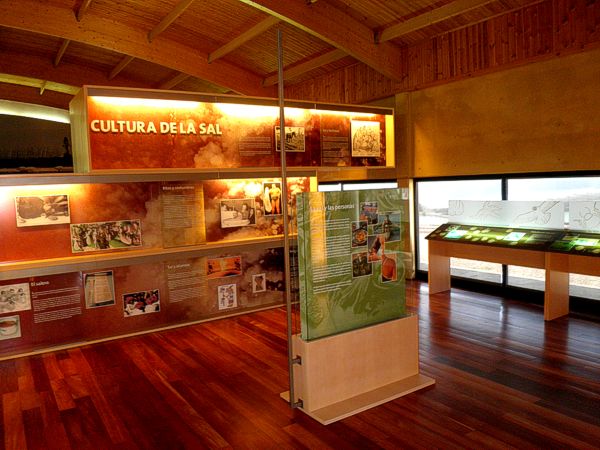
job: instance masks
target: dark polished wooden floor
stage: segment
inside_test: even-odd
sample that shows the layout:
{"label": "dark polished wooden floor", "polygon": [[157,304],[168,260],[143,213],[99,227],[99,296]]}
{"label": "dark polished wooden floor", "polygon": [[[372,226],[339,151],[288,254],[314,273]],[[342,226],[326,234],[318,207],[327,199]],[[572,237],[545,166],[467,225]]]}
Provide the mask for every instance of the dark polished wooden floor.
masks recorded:
{"label": "dark polished wooden floor", "polygon": [[419,302],[421,371],[437,380],[435,386],[388,403],[326,427],[287,406],[278,396],[287,386],[285,311],[278,309],[148,335],[8,361],[0,362],[1,407],[3,414],[0,445],[8,449],[81,449],[274,448],[360,448],[600,448],[600,323],[569,317],[544,324],[542,308],[455,289],[449,294],[428,295],[426,284],[415,282],[408,285],[408,297]]}

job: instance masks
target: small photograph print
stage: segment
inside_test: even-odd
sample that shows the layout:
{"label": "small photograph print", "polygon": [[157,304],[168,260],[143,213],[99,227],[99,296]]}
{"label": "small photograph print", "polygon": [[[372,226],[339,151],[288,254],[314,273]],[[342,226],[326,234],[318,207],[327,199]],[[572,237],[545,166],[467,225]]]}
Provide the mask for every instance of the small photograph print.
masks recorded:
{"label": "small photograph print", "polygon": [[266,290],[266,274],[264,273],[260,273],[262,274],[258,274],[252,275],[252,292],[255,293],[265,292]]}
{"label": "small photograph print", "polygon": [[21,329],[20,318],[17,314],[13,316],[0,317],[0,340],[5,340],[10,339],[17,338],[21,337]]}
{"label": "small photograph print", "polygon": [[263,182],[263,200],[265,212],[265,215],[278,215],[282,214],[281,195],[282,195],[281,182]]}
{"label": "small photograph print", "polygon": [[229,199],[220,201],[220,214],[221,228],[243,227],[257,224],[256,223],[256,217],[255,200],[252,198],[248,198],[244,199]]}
{"label": "small photograph print", "polygon": [[381,281],[385,283],[386,282],[390,282],[397,281],[397,275],[398,253],[385,253],[382,258],[381,265]]}
{"label": "small photograph print", "polygon": [[128,317],[158,312],[160,311],[160,298],[159,289],[142,291],[127,294],[123,294],[124,308],[124,317]]}
{"label": "small photograph print", "polygon": [[[298,126],[285,126],[285,146],[286,152],[305,152],[305,128]],[[280,134],[280,127],[276,125],[275,130],[276,148],[279,153],[281,151]]]}
{"label": "small photograph print", "polygon": [[373,262],[380,261],[384,252],[384,247],[385,241],[382,235],[368,236],[368,258],[369,262]]}
{"label": "small photograph print", "polygon": [[367,246],[368,228],[368,223],[365,219],[364,220],[352,222],[352,248]]}
{"label": "small photograph print", "polygon": [[241,256],[226,256],[228,257],[216,258],[207,258],[207,278],[211,279],[242,275],[242,260]]}
{"label": "small photograph print", "polygon": [[141,223],[139,219],[128,220],[105,222],[89,223],[71,224],[70,228],[72,252],[75,253],[126,248],[133,248],[142,246],[142,240]]}
{"label": "small photograph print", "polygon": [[382,213],[378,215],[378,223],[373,226],[373,234],[380,234],[384,236],[386,242],[395,242],[400,241],[401,237],[401,230],[400,213]]}
{"label": "small photograph print", "polygon": [[15,200],[17,227],[42,226],[61,224],[70,224],[69,198],[68,195],[53,195],[51,196],[40,196],[16,197]]}
{"label": "small photograph print", "polygon": [[351,120],[351,127],[352,151],[352,157],[380,157],[380,122],[369,121]]}
{"label": "small photograph print", "polygon": [[31,309],[31,303],[30,292],[28,283],[21,283],[17,284],[5,285],[0,286],[0,314],[5,313],[29,310]]}
{"label": "small photograph print", "polygon": [[356,277],[369,276],[372,274],[372,265],[369,261],[368,254],[367,252],[363,252],[359,253],[352,254],[352,275],[354,279]]}
{"label": "small photograph print", "polygon": [[105,271],[101,272],[89,273],[84,274],[84,284],[85,302],[87,308],[92,308],[115,305],[115,296],[113,271]]}
{"label": "small photograph print", "polygon": [[237,307],[237,284],[228,284],[224,285],[218,286],[218,306],[219,310],[224,310],[233,308]]}
{"label": "small photograph print", "polygon": [[376,224],[378,223],[378,202],[361,202],[359,205],[360,210],[359,214],[359,218],[362,222],[364,220],[368,222],[369,225]]}

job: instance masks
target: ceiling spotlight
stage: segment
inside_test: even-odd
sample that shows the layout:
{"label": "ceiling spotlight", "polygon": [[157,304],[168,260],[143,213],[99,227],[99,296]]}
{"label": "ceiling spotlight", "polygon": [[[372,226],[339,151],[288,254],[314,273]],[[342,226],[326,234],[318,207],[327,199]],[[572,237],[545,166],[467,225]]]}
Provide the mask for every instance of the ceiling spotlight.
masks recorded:
{"label": "ceiling spotlight", "polygon": [[309,5],[313,4],[317,2],[317,0],[306,0],[306,4]]}

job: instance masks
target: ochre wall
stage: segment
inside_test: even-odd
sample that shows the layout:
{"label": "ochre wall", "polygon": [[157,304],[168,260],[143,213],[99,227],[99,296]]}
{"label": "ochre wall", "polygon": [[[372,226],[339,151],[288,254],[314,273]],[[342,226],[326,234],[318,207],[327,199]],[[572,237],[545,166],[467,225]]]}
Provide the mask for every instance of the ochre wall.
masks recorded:
{"label": "ochre wall", "polygon": [[600,169],[600,48],[589,51],[457,82],[397,95],[397,107],[407,109],[407,147],[398,149],[399,176],[410,178],[503,173],[569,171]]}

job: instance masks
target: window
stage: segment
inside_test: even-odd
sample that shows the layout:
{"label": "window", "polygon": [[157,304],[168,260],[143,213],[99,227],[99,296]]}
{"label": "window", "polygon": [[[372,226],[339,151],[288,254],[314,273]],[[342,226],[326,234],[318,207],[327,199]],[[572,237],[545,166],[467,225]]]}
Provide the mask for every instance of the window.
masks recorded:
{"label": "window", "polygon": [[[447,222],[449,200],[502,200],[502,184],[501,179],[473,179],[471,180],[421,181],[416,182],[416,187],[418,206],[418,238],[417,247],[418,258],[417,270],[428,270],[428,243],[425,237],[441,224]],[[502,282],[502,266],[498,264],[479,261],[451,258],[451,275],[465,277],[494,282]]]}
{"label": "window", "polygon": [[318,189],[319,192],[326,192],[339,191],[343,190],[341,188],[342,184],[340,183],[321,183],[323,184],[319,184]]}
{"label": "window", "polygon": [[383,181],[381,182],[347,182],[342,184],[342,191],[360,190],[377,189],[382,189],[397,188],[399,184],[395,181]]}
{"label": "window", "polygon": [[398,183],[395,181],[373,181],[371,182],[354,182],[332,183],[320,183],[318,187],[318,192],[344,191],[378,189],[398,188]]}
{"label": "window", "polygon": [[[533,178],[509,178],[507,182],[508,200],[559,200],[563,202],[589,200],[600,200],[600,176],[588,176],[586,177],[555,177]],[[544,270],[527,268],[509,265],[508,270],[507,285],[540,290],[544,290],[544,281],[545,275]],[[576,274],[570,274],[570,289],[571,295],[596,299],[600,299],[600,277],[595,277]],[[565,224],[571,224],[567,203],[565,214]]]}

